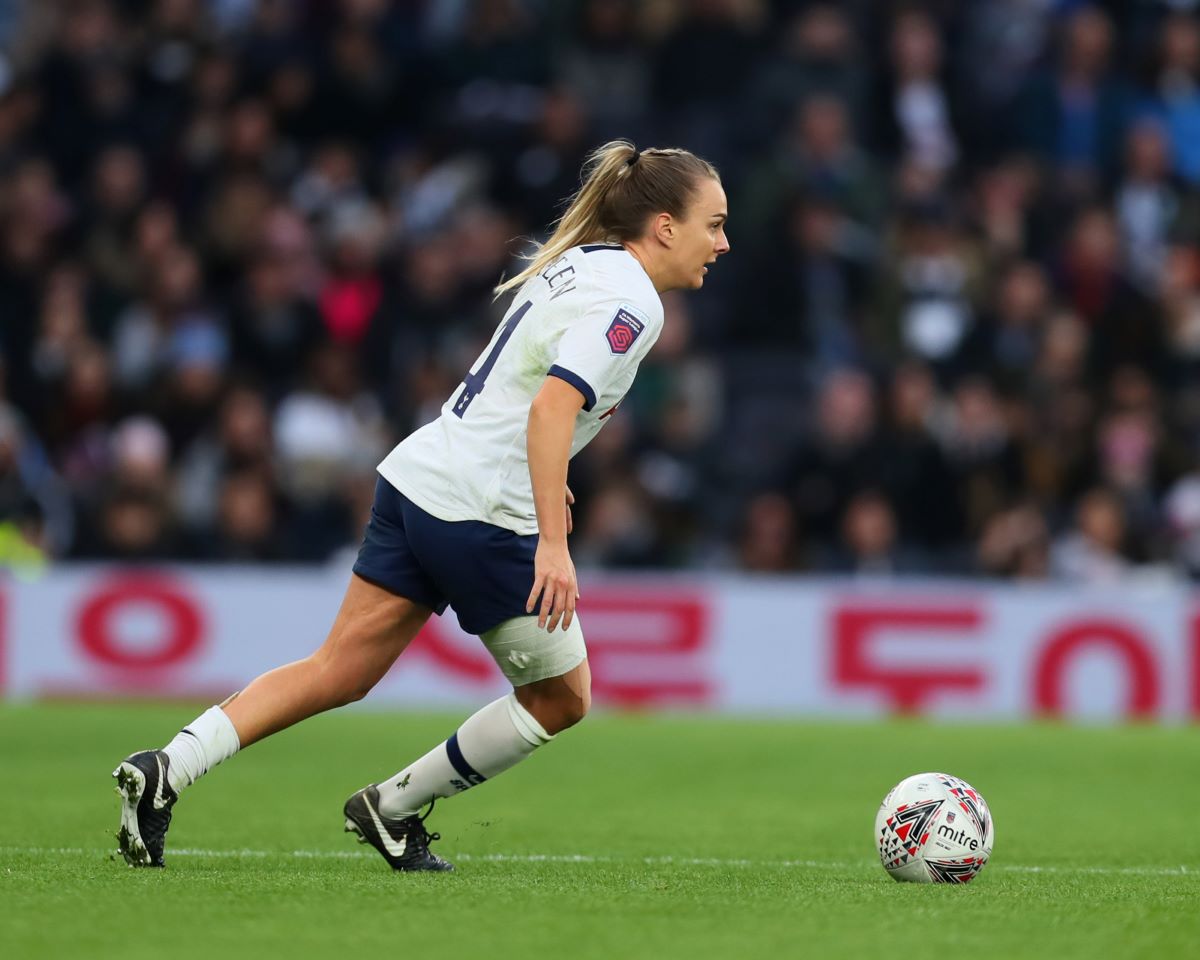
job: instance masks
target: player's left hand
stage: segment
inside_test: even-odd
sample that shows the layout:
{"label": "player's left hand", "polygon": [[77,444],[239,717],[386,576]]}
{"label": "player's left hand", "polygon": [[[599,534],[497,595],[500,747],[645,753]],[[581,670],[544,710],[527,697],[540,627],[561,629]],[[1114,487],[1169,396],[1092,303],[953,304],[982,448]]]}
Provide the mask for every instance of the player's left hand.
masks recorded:
{"label": "player's left hand", "polygon": [[[535,575],[534,583],[526,605],[526,612],[532,614],[537,610],[538,626],[552,633],[560,622],[564,631],[569,627],[573,619],[578,595],[577,576],[565,540],[554,542],[541,538],[536,549],[534,561]],[[540,596],[540,609],[537,603]]]}
{"label": "player's left hand", "polygon": [[568,485],[566,488],[566,530],[567,534],[571,533],[573,529],[573,521],[571,507],[575,502],[575,498]]}

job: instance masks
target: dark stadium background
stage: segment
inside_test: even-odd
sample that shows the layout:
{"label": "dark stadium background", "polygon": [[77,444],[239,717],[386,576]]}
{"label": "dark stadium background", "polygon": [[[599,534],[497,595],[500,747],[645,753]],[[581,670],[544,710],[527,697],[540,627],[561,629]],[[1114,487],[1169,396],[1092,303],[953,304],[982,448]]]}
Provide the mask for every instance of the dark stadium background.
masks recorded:
{"label": "dark stadium background", "polygon": [[0,514],[7,565],[76,559],[338,562],[357,544],[371,494],[373,465],[402,435],[431,418],[476,356],[502,311],[489,290],[573,190],[586,151],[611,137],[692,148],[719,165],[729,194],[731,249],[697,295],[668,295],[666,331],[619,415],[571,466],[579,504],[573,552],[581,566],[954,574],[1081,581],[1110,579],[1136,567],[1179,579],[1200,572],[1200,259],[1200,31],[1193,2],[763,2],[256,0],[9,0],[0,4]]}

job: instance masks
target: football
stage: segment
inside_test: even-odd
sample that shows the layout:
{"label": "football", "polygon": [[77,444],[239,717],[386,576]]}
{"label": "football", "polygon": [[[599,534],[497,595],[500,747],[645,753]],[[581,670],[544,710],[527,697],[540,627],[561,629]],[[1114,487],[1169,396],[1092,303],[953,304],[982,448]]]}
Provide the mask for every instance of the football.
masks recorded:
{"label": "football", "polygon": [[875,840],[883,867],[895,880],[926,883],[966,883],[978,876],[990,857],[994,842],[994,824],[988,805],[978,791],[965,781],[944,773],[929,772],[911,776],[901,781],[883,799],[875,819]]}

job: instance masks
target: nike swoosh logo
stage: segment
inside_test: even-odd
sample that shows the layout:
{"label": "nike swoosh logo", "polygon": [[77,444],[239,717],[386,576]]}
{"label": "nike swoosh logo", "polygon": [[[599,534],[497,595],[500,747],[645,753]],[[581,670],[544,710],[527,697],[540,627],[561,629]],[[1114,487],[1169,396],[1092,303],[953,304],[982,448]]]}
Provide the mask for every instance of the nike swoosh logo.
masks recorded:
{"label": "nike swoosh logo", "polygon": [[368,797],[364,795],[364,802],[370,815],[384,847],[388,853],[397,858],[402,857],[406,849],[406,837],[397,842],[388,832],[382,823],[380,817],[372,806]]}
{"label": "nike swoosh logo", "polygon": [[160,758],[156,756],[156,761],[158,773],[153,801],[153,805],[154,809],[159,810],[164,808],[168,802],[163,795],[163,784],[166,778],[166,774]]}

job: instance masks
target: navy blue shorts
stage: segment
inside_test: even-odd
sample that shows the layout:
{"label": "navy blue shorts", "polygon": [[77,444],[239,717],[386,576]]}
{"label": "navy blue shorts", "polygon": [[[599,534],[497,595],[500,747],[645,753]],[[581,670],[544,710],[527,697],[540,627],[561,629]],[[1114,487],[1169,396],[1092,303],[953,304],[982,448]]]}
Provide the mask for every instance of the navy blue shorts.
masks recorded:
{"label": "navy blue shorts", "polygon": [[534,559],[539,536],[519,534],[481,521],[443,521],[421,510],[380,475],[377,479],[375,497],[363,542],[352,570],[359,576],[391,592],[432,608],[440,615],[448,605],[452,606],[464,631],[478,635],[513,617],[527,616],[525,605],[534,580]]}

